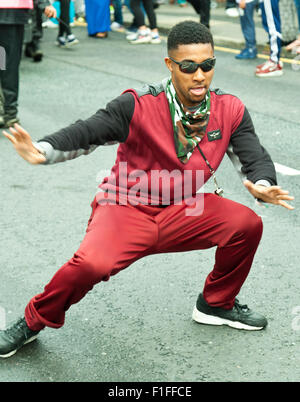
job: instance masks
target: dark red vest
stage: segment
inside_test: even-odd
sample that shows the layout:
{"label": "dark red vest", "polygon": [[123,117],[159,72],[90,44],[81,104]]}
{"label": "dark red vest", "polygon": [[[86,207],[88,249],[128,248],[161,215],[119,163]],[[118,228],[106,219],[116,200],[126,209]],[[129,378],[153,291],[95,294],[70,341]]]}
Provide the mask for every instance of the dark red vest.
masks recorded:
{"label": "dark red vest", "polygon": [[[111,196],[118,199],[119,195],[125,204],[127,200],[133,203],[138,202],[156,205],[161,203],[166,205],[180,202],[184,197],[193,196],[199,189],[211,176],[209,169],[198,149],[195,148],[192,155],[187,163],[183,164],[177,157],[174,142],[173,125],[165,92],[161,92],[156,96],[149,94],[139,96],[135,90],[128,90],[135,98],[135,109],[130,125],[129,135],[125,143],[121,143],[118,148],[116,161],[111,171],[111,175],[105,178],[100,186],[101,190],[109,192]],[[204,138],[200,142],[200,147],[213,169],[217,170],[226,152],[232,134],[241,122],[244,111],[244,105],[238,98],[228,94],[220,94],[216,91],[211,91],[211,108],[209,121]]]}

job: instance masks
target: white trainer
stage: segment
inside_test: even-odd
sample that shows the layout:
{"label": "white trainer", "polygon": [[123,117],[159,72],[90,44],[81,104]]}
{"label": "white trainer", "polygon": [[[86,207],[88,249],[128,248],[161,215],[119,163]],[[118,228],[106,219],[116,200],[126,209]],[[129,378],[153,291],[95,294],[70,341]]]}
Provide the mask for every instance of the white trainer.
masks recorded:
{"label": "white trainer", "polygon": [[152,36],[149,30],[146,30],[142,31],[138,31],[136,36],[135,39],[131,40],[130,41],[131,44],[142,44],[151,43],[152,39]]}

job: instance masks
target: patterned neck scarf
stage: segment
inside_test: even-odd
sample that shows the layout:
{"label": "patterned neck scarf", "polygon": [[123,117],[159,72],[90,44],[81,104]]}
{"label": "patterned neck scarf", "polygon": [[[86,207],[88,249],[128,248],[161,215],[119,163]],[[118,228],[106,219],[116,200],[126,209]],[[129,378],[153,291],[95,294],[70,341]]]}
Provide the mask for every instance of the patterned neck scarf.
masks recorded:
{"label": "patterned neck scarf", "polygon": [[210,92],[209,89],[204,99],[196,110],[192,111],[182,105],[179,100],[170,77],[167,83],[165,89],[174,129],[174,137],[176,152],[178,157],[182,163],[187,163],[194,149],[204,136],[209,119],[210,111]]}

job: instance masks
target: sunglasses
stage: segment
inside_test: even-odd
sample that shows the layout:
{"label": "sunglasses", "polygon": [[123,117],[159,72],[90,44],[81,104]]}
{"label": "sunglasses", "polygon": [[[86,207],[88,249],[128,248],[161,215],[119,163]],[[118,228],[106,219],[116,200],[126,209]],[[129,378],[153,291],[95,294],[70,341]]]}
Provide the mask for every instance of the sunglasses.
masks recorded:
{"label": "sunglasses", "polygon": [[192,61],[186,60],[179,62],[175,60],[169,56],[169,60],[170,59],[175,63],[179,65],[179,68],[181,72],[189,74],[195,73],[198,69],[200,67],[203,72],[207,72],[211,71],[214,67],[216,62],[216,58],[215,56],[200,63],[196,63]]}

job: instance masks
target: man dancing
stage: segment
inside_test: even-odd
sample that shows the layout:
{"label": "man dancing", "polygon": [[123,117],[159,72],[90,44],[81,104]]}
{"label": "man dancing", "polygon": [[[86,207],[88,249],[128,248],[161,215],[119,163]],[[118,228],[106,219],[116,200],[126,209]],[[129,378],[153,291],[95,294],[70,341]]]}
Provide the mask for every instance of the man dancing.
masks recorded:
{"label": "man dancing", "polygon": [[[75,303],[79,302],[95,284],[107,280],[142,257],[156,253],[182,252],[216,247],[215,263],[205,282],[203,291],[198,295],[192,318],[202,324],[224,325],[249,330],[262,330],[268,323],[264,316],[239,303],[236,298],[250,270],[262,233],[262,221],[251,209],[221,196],[222,192],[216,180],[216,171],[226,153],[235,160],[245,178],[245,186],[254,197],[265,202],[293,209],[287,201],[294,199],[277,185],[274,166],[269,155],[256,136],[250,116],[243,103],[236,97],[210,88],[216,60],[212,35],[205,25],[190,21],[185,21],[174,26],[168,35],[168,55],[165,62],[171,76],[160,83],[146,86],[141,90],[129,89],[87,120],[81,120],[35,143],[21,126],[16,125],[3,134],[10,140],[21,157],[31,164],[51,164],[65,161],[93,151],[99,146],[119,141],[116,161],[109,176],[104,179],[92,204],[92,211],[84,239],[72,258],[59,269],[41,293],[33,297],[26,306],[24,316],[5,331],[0,331],[0,356],[9,357],[26,343],[35,339],[40,331],[46,327],[59,328],[64,324],[66,311]],[[216,193],[196,193],[211,176],[216,185]],[[168,177],[168,198],[164,193],[162,181]]]}

